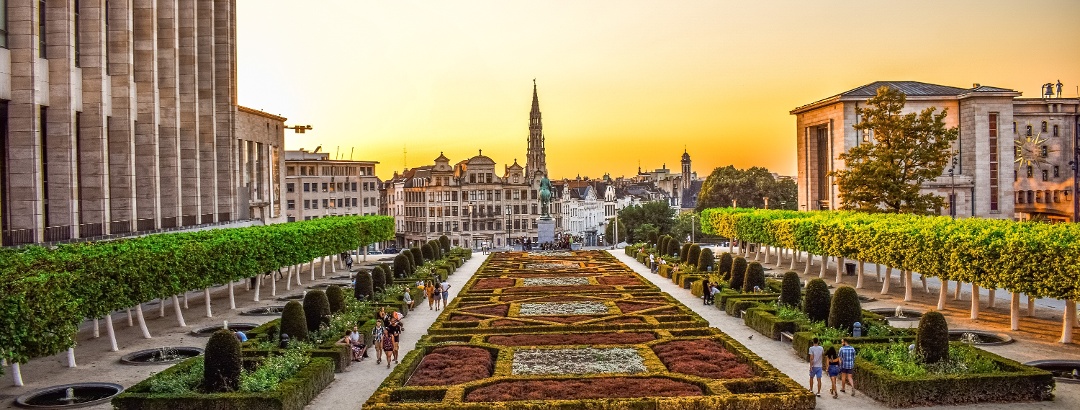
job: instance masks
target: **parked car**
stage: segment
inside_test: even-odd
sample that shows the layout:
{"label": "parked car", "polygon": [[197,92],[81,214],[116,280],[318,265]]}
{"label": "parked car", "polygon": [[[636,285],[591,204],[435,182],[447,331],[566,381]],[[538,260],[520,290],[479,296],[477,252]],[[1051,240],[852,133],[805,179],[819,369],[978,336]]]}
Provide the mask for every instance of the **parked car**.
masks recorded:
{"label": "parked car", "polygon": [[386,254],[396,254],[400,253],[400,250],[395,247],[391,247],[384,249],[383,253]]}

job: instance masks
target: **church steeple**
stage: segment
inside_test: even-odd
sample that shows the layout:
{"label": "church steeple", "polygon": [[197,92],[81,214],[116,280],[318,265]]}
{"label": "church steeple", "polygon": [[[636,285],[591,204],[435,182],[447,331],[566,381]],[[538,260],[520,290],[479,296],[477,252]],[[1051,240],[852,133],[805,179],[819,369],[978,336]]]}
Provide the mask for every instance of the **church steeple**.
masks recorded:
{"label": "church steeple", "polygon": [[542,129],[542,123],[537,91],[536,81],[533,79],[534,86],[529,126],[528,148],[526,162],[526,178],[531,182],[539,179],[541,174],[547,177],[545,146],[544,137]]}

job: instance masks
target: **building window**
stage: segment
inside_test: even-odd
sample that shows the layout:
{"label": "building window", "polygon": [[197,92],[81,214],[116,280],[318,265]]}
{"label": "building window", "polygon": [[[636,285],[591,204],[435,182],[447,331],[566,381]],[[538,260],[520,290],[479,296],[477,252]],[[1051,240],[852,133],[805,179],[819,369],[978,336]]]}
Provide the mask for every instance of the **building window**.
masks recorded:
{"label": "building window", "polygon": [[341,198],[337,199],[337,204],[336,206],[340,208],[341,207],[343,207],[343,199],[339,199]]}
{"label": "building window", "polygon": [[1041,132],[1045,133],[1046,132],[1048,131],[1048,125],[1047,121],[1042,121],[1041,126]]}
{"label": "building window", "polygon": [[1033,177],[1033,166],[1029,165],[1027,167],[1027,177],[1029,178]]}
{"label": "building window", "polygon": [[287,183],[286,185],[286,189],[287,193],[291,193],[295,192],[295,184],[293,183]]}
{"label": "building window", "polygon": [[293,216],[288,216],[287,218],[287,222],[295,222],[296,220],[297,219]]}
{"label": "building window", "polygon": [[1053,137],[1059,137],[1059,126],[1057,125],[1053,125],[1053,131],[1052,133]]}
{"label": "building window", "polygon": [[295,166],[288,166],[287,169],[286,176],[295,176]]}
{"label": "building window", "polygon": [[1046,171],[1045,169],[1041,171],[1043,181],[1048,181],[1049,177],[1049,173],[1047,169]]}
{"label": "building window", "polygon": [[1053,177],[1057,178],[1060,177],[1060,170],[1059,166],[1055,165],[1054,167],[1053,165]]}
{"label": "building window", "polygon": [[0,0],[0,48],[7,48],[7,0]]}
{"label": "building window", "polygon": [[288,200],[287,203],[287,209],[290,210],[294,210],[295,208],[295,200]]}
{"label": "building window", "polygon": [[[351,185],[351,190],[355,192],[356,190],[357,192],[357,184],[356,182],[352,182]],[[367,191],[367,183],[365,183],[364,186],[364,190]]]}
{"label": "building window", "polygon": [[329,187],[328,183],[324,183],[326,182],[322,183],[322,192],[328,192]]}
{"label": "building window", "polygon": [[39,10],[38,17],[38,22],[39,58],[47,58],[46,50],[47,46],[46,15],[46,0],[39,0],[38,3]]}
{"label": "building window", "polygon": [[1017,126],[1017,122],[1014,121],[1012,124],[1013,128],[1014,135],[1018,130]]}
{"label": "building window", "polygon": [[1027,190],[1026,193],[1027,199],[1027,203],[1034,203],[1034,191],[1030,190]]}
{"label": "building window", "polygon": [[1026,129],[1025,134],[1026,132],[1026,136],[1032,136],[1032,127],[1031,125],[1027,125],[1025,129]]}
{"label": "building window", "polygon": [[1061,191],[1056,190],[1054,191],[1053,192],[1053,202],[1057,203],[1060,202],[1059,193]]}
{"label": "building window", "polygon": [[1045,145],[1044,145],[1040,147],[1040,154],[1042,158],[1047,158],[1048,156],[1048,147]]}
{"label": "building window", "polygon": [[1025,203],[1024,200],[1024,193],[1021,191],[1017,193],[1017,203],[1021,204]]}
{"label": "building window", "polygon": [[311,209],[317,209],[319,208],[318,204],[318,200],[311,200]]}
{"label": "building window", "polygon": [[990,179],[990,211],[995,212],[999,211],[998,204],[998,197],[999,193],[998,178],[998,113],[989,113],[988,124],[989,122],[989,157]]}
{"label": "building window", "polygon": [[1035,202],[1038,203],[1042,203],[1043,201],[1043,191],[1039,190],[1035,191]]}
{"label": "building window", "polygon": [[310,209],[310,200],[304,200],[303,207],[305,209]]}

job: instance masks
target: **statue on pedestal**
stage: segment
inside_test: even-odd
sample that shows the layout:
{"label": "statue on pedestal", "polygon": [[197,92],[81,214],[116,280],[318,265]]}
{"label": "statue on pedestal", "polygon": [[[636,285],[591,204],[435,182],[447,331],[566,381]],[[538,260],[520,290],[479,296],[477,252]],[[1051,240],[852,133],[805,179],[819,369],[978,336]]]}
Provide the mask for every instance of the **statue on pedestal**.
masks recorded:
{"label": "statue on pedestal", "polygon": [[552,189],[550,180],[545,176],[543,176],[540,182],[541,215],[541,218],[546,219],[550,218],[549,212],[548,210],[551,199],[552,194],[551,189]]}

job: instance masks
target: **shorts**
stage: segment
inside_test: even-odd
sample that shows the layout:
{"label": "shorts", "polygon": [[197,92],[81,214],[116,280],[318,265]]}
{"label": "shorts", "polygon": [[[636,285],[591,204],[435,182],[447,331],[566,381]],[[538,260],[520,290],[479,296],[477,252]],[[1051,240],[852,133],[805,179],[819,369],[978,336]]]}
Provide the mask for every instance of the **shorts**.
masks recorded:
{"label": "shorts", "polygon": [[374,341],[373,344],[376,350],[381,351],[383,350],[383,344],[381,340],[377,340],[379,341]]}
{"label": "shorts", "polygon": [[448,291],[444,291],[443,293],[442,291],[442,299],[444,300],[448,300]]}
{"label": "shorts", "polygon": [[830,366],[828,370],[828,375],[831,377],[835,377],[839,375],[840,374],[840,370],[839,366]]}
{"label": "shorts", "polygon": [[840,372],[844,374],[853,374],[854,369],[853,368],[849,368],[845,369],[841,368],[843,369],[840,369]]}
{"label": "shorts", "polygon": [[812,367],[809,373],[811,378],[817,377],[815,378],[821,379],[822,377],[822,367]]}

